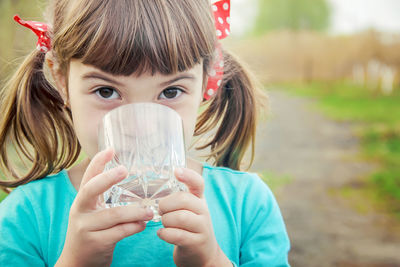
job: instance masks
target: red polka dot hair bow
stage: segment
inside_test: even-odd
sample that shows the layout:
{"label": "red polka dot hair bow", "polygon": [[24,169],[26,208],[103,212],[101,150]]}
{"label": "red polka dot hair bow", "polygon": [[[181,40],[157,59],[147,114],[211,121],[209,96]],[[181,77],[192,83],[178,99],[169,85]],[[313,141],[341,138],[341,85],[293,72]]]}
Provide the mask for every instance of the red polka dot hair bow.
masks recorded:
{"label": "red polka dot hair bow", "polygon": [[37,48],[40,51],[45,53],[50,50],[51,46],[51,42],[49,37],[48,34],[48,28],[49,28],[47,24],[41,22],[31,21],[25,21],[21,19],[18,15],[14,15],[14,20],[21,25],[32,30],[38,37]]}
{"label": "red polka dot hair bow", "polygon": [[[219,40],[226,38],[230,33],[230,0],[221,0],[211,5],[214,16],[216,31],[216,35]],[[221,45],[219,42],[216,45],[213,67],[209,76],[207,85],[206,90],[203,97],[207,100],[216,93],[221,84],[224,72],[224,63]]]}

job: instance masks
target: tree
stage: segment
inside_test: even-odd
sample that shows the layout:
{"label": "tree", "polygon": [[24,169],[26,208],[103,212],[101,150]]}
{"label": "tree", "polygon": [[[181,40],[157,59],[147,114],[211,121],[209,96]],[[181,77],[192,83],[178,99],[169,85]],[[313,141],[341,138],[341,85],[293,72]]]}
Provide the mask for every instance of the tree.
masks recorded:
{"label": "tree", "polygon": [[259,6],[259,12],[255,26],[255,31],[258,35],[272,30],[287,29],[296,31],[301,30],[310,30],[323,31],[329,26],[330,20],[330,7],[326,0],[258,0]]}

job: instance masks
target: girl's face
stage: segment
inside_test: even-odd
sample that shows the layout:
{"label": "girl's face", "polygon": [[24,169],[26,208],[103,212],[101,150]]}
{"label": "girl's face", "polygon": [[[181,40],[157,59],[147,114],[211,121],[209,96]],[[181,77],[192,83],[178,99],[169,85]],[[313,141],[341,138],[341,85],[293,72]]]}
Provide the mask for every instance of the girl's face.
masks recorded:
{"label": "girl's face", "polygon": [[68,80],[69,100],[73,118],[73,122],[76,133],[84,152],[91,158],[98,152],[97,143],[97,132],[98,126],[105,114],[111,110],[125,104],[140,102],[151,102],[168,106],[178,112],[183,120],[185,140],[186,144],[190,144],[193,134],[196,122],[198,109],[202,99],[203,71],[203,67],[201,63],[187,71],[172,75],[164,75],[157,73],[152,76],[151,73],[145,73],[139,76],[134,75],[128,76],[118,76],[106,73],[92,66],[86,65],[77,60],[72,60],[70,64]]}

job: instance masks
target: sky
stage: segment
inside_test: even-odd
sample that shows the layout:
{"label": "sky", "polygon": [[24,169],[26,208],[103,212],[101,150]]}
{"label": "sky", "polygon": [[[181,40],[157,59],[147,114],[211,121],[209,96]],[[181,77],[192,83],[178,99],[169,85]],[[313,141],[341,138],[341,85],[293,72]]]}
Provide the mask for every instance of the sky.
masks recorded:
{"label": "sky", "polygon": [[[332,14],[330,32],[334,34],[351,34],[373,28],[383,32],[396,33],[400,33],[400,0],[327,0],[332,8]],[[231,31],[236,35],[240,35],[246,32],[251,27],[257,12],[257,0],[231,0],[232,4],[231,14],[232,18]]]}
{"label": "sky", "polygon": [[341,34],[352,33],[370,28],[374,28],[380,31],[389,32],[400,33],[400,0],[328,0],[333,8],[333,13],[331,29],[332,32]]}

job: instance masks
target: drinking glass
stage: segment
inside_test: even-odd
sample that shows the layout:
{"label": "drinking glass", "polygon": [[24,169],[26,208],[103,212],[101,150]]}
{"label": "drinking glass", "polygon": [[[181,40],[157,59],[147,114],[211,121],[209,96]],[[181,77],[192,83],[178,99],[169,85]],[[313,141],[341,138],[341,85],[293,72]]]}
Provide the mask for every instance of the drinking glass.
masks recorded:
{"label": "drinking glass", "polygon": [[119,165],[123,165],[129,170],[126,178],[112,187],[103,194],[105,207],[112,207],[133,204],[151,208],[154,213],[153,221],[159,221],[158,203],[160,199],[174,192],[187,190],[186,186],[175,179],[174,172],[175,168],[185,167],[185,149],[182,120],[178,113],[167,106],[151,103],[135,103],[122,106],[112,110],[105,115],[99,127],[98,142],[100,151],[110,147],[114,149],[116,155],[105,167],[104,172]]}

